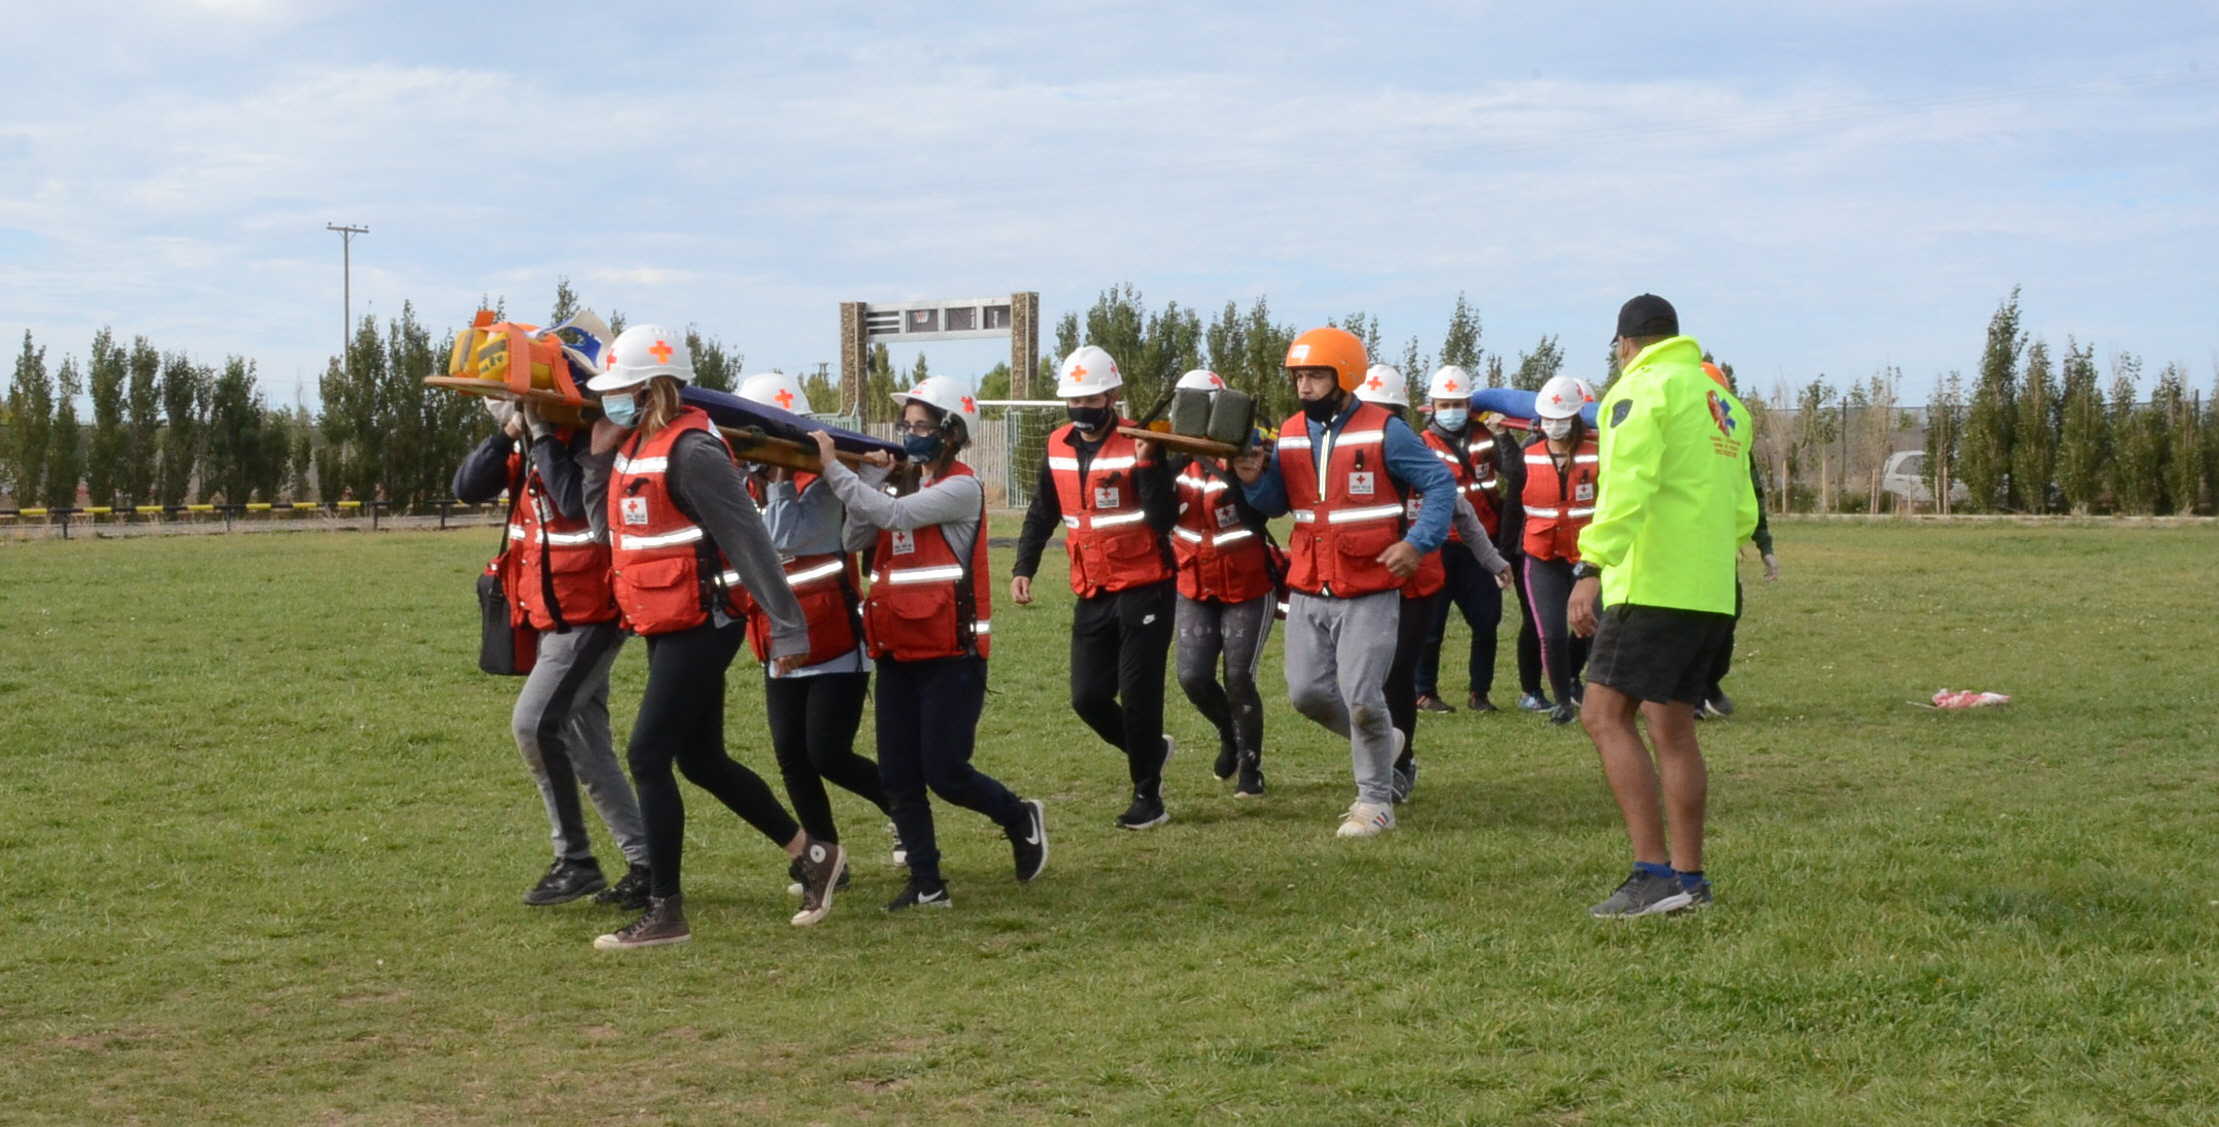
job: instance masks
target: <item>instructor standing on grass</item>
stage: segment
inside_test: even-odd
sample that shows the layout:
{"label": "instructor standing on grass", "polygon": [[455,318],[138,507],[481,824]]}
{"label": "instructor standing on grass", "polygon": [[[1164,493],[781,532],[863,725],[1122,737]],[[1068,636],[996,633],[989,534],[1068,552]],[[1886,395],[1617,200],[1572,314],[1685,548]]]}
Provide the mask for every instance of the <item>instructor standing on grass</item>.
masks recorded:
{"label": "instructor standing on grass", "polygon": [[[1703,372],[1701,347],[1680,332],[1676,310],[1663,298],[1644,293],[1622,306],[1613,345],[1621,373],[1599,405],[1601,473],[1593,522],[1578,537],[1580,557],[1567,612],[1572,631],[1594,637],[1581,720],[1597,749],[1634,849],[1634,871],[1612,895],[1589,911],[1601,919],[1673,912],[1710,902],[1712,892],[1703,872],[1702,839],[1708,777],[1695,734],[1694,710],[1703,698],[1714,658],[1733,620],[1736,548],[1753,532],[1757,514],[1748,468],[1751,429],[1744,406]],[[1637,711],[1647,720],[1654,760],[1635,723]],[[1667,850],[1666,810],[1673,833]]]}

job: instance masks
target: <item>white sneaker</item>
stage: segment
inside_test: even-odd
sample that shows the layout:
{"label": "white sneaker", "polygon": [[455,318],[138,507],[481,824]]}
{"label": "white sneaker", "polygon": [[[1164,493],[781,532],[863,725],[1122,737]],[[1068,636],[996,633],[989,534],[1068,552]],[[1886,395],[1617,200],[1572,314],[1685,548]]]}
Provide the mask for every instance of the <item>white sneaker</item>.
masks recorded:
{"label": "white sneaker", "polygon": [[1370,838],[1397,827],[1392,805],[1357,801],[1346,812],[1335,836],[1341,838]]}

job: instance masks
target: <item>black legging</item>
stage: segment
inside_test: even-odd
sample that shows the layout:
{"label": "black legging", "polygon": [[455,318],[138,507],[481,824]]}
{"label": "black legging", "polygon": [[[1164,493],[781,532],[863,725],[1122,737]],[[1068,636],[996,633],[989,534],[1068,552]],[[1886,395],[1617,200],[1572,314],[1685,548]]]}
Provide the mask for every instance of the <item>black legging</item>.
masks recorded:
{"label": "black legging", "polygon": [[879,661],[876,734],[880,769],[891,811],[905,848],[913,879],[940,880],[940,853],[927,791],[947,802],[984,814],[1007,832],[1029,825],[1029,812],[1006,786],[970,764],[987,684],[987,660],[973,656],[911,662],[888,658]]}
{"label": "black legging", "polygon": [[672,767],[705,790],[783,849],[801,829],[762,778],[727,756],[723,739],[725,673],[744,639],[744,628],[736,623],[720,628],[705,623],[691,629],[647,637],[648,674],[626,754],[644,819],[651,871],[651,895],[661,899],[678,895],[686,811]]}
{"label": "black legging", "polygon": [[1522,694],[1539,695],[1543,688],[1543,674],[1540,641],[1531,615],[1522,612],[1519,616],[1520,624],[1516,642],[1517,660]]}
{"label": "black legging", "polygon": [[1395,766],[1406,768],[1414,757],[1415,727],[1417,718],[1415,676],[1426,633],[1437,610],[1449,597],[1446,589],[1422,598],[1401,600],[1396,648],[1383,686],[1392,724],[1404,737],[1404,745]]}
{"label": "black legging", "polygon": [[1439,696],[1439,664],[1451,608],[1458,609],[1470,632],[1467,688],[1470,694],[1485,696],[1492,691],[1497,653],[1497,638],[1502,612],[1502,592],[1495,579],[1462,543],[1450,543],[1442,549],[1446,586],[1429,619],[1416,670],[1416,687],[1420,694]]}
{"label": "black legging", "polygon": [[773,747],[788,798],[798,819],[811,838],[831,843],[839,840],[824,782],[828,780],[886,812],[887,805],[876,763],[855,753],[853,744],[868,693],[870,673],[859,671],[765,679],[766,711]]}
{"label": "black legging", "polygon": [[1557,704],[1561,706],[1571,701],[1573,683],[1586,663],[1590,639],[1571,636],[1568,628],[1567,609],[1573,583],[1571,561],[1538,559],[1528,555],[1524,571],[1524,589],[1529,617],[1534,621],[1540,639],[1543,665]]}
{"label": "black legging", "polygon": [[1159,583],[1081,598],[1074,609],[1070,672],[1072,709],[1104,740],[1125,753],[1135,794],[1159,799],[1165,743],[1162,724],[1166,659],[1175,629],[1174,581],[1167,579]]}

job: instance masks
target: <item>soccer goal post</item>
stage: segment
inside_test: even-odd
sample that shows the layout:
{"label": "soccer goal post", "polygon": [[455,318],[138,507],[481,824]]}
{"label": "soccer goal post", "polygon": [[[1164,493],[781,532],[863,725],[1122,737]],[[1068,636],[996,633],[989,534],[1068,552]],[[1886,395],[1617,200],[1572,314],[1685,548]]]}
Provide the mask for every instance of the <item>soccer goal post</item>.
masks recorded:
{"label": "soccer goal post", "polygon": [[1019,510],[1029,506],[1049,434],[1069,420],[1063,400],[980,400],[981,426],[976,459],[966,459],[986,481],[990,496],[1000,493],[1002,507]]}

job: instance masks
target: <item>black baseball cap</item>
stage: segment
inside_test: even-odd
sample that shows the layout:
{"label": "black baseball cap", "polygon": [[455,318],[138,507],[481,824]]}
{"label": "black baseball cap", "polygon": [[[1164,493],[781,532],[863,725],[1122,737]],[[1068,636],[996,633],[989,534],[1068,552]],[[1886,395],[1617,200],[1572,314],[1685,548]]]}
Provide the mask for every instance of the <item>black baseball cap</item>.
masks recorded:
{"label": "black baseball cap", "polygon": [[1656,295],[1645,293],[1625,302],[1618,315],[1616,335],[1621,338],[1638,338],[1679,335],[1679,323],[1675,309],[1668,301]]}

